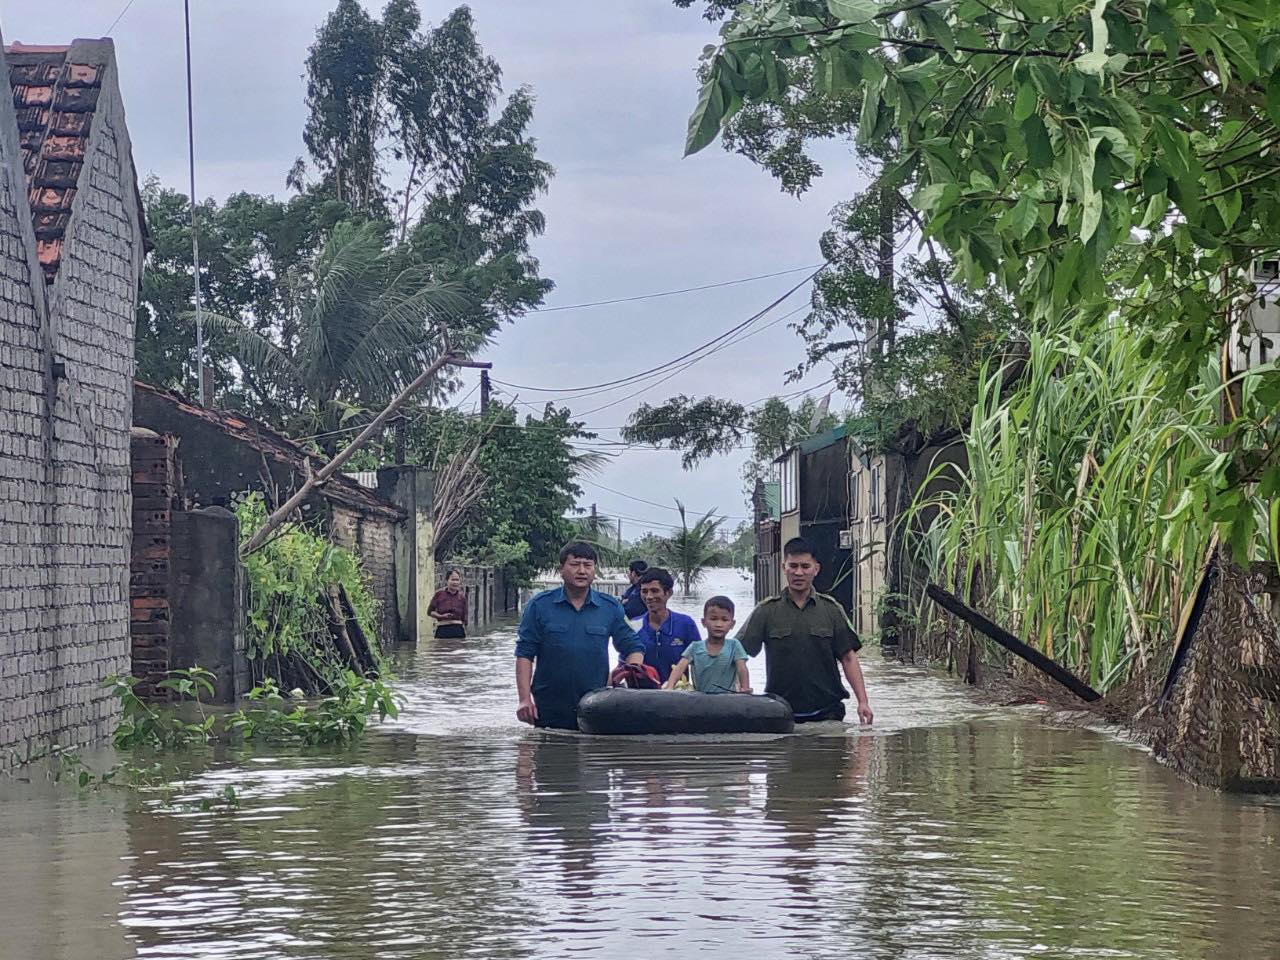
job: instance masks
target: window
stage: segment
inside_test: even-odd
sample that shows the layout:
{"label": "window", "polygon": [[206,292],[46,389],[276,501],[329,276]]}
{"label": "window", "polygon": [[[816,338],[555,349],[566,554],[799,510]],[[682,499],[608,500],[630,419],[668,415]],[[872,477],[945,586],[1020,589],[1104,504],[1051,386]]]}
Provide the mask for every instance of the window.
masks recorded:
{"label": "window", "polygon": [[799,454],[798,450],[794,450],[779,464],[780,504],[781,513],[786,514],[798,510],[798,470]]}
{"label": "window", "polygon": [[858,521],[861,517],[861,506],[860,502],[861,480],[862,475],[860,471],[850,472],[849,479],[849,517],[851,521]]}
{"label": "window", "polygon": [[870,517],[877,518],[882,516],[880,481],[880,464],[871,466],[870,475],[870,492],[868,509]]}

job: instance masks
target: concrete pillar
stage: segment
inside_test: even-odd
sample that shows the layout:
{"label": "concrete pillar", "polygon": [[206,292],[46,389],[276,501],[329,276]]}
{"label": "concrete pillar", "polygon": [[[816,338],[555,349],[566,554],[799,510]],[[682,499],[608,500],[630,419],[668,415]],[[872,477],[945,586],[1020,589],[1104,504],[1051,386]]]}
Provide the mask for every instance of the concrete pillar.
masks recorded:
{"label": "concrete pillar", "polygon": [[239,533],[235,515],[217,506],[198,510],[173,513],[170,563],[173,588],[169,600],[171,614],[170,669],[187,668],[197,665],[216,674],[214,703],[233,703],[249,689],[249,670],[246,656],[245,605],[246,582],[244,569],[238,559]]}
{"label": "concrete pillar", "polygon": [[384,466],[378,469],[378,491],[381,496],[395,503],[406,512],[408,518],[396,529],[395,546],[396,593],[401,635],[399,639],[415,642],[432,637],[433,625],[427,614],[430,599],[436,588],[433,511],[434,477],[427,468],[413,465]]}

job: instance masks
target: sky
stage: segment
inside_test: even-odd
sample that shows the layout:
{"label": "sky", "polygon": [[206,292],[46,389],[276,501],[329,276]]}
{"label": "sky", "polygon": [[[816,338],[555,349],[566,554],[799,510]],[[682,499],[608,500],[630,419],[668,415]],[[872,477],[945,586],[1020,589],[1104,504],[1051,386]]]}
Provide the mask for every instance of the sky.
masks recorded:
{"label": "sky", "polygon": [[[546,308],[639,296],[810,267],[820,262],[817,244],[833,206],[852,195],[860,184],[854,161],[844,146],[828,145],[817,153],[827,172],[801,200],[782,193],[770,175],[716,144],[694,157],[681,159],[687,117],[697,97],[694,69],[703,46],[716,41],[716,26],[663,0],[472,0],[479,41],[502,66],[505,89],[528,85],[537,97],[532,133],[557,173],[541,203],[548,229],[532,246],[544,275],[556,283]],[[744,332],[751,334],[663,382],[646,381],[576,400],[556,391],[631,376],[686,353],[757,313],[807,276],[800,271],[751,282],[621,304],[528,314],[503,330],[486,356],[507,395],[540,408],[550,398],[570,407],[605,439],[615,441],[629,414],[642,402],[658,403],[674,394],[715,395],[748,403],[822,384],[831,374],[818,370],[793,385],[785,376],[804,357],[801,341],[782,316],[806,303],[807,286]],[[238,191],[283,195],[285,173],[303,152],[304,58],[319,24],[334,4],[327,0],[191,0],[197,194],[220,199]],[[0,0],[0,25],[6,42],[49,43],[109,35],[114,39],[136,168],[187,192],[187,145],[182,3],[167,0]],[[685,472],[677,452],[628,447],[595,476],[584,479],[582,506],[622,520],[627,539],[679,522],[673,499],[679,497],[694,514],[715,509],[734,525],[746,514],[740,472],[746,453],[737,451]],[[419,0],[424,22],[438,23],[458,4]]]}

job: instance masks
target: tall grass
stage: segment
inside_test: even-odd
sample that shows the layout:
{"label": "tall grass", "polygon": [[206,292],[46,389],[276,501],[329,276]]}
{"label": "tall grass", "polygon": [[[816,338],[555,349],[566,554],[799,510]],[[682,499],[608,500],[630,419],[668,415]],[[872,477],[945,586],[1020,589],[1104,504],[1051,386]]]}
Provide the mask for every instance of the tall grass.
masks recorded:
{"label": "tall grass", "polygon": [[1215,526],[1205,493],[1205,477],[1222,475],[1226,455],[1215,447],[1222,390],[1215,363],[1207,362],[1197,383],[1185,394],[1173,392],[1157,359],[1143,355],[1140,336],[1115,326],[1086,332],[1071,330],[1031,335],[1025,371],[1011,386],[1002,368],[985,370],[966,441],[968,468],[958,469],[956,488],[913,505],[908,521],[927,506],[940,510],[933,528],[909,541],[932,579],[968,594],[975,584],[978,605],[1021,637],[1105,692],[1140,671],[1145,677],[1167,664],[1179,614],[1203,561]]}

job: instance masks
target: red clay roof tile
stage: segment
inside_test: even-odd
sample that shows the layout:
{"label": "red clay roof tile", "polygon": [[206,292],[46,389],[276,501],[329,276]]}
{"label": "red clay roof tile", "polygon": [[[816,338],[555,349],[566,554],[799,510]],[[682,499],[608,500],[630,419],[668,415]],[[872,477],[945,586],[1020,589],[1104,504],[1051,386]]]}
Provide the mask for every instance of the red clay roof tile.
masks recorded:
{"label": "red clay roof tile", "polygon": [[5,47],[15,104],[34,227],[36,231],[38,256],[48,283],[53,283],[60,265],[62,244],[90,136],[101,85],[103,69],[99,65],[67,62],[68,55],[74,55],[72,46],[32,46],[14,43]]}

